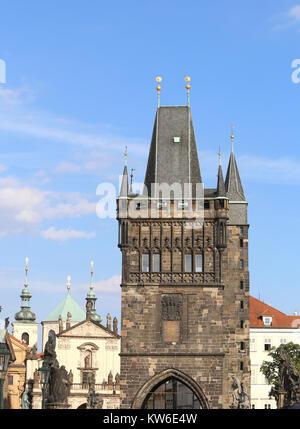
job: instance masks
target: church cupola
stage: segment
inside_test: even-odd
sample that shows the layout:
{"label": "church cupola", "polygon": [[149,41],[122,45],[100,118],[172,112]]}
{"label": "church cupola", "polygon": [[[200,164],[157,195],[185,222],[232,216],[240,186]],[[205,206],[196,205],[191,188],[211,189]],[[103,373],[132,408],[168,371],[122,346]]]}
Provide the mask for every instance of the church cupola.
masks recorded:
{"label": "church cupola", "polygon": [[20,296],[21,298],[21,311],[17,312],[15,315],[15,320],[19,322],[34,322],[36,318],[35,314],[31,312],[30,307],[30,303],[31,295],[28,286],[28,259],[26,256],[25,263],[25,280],[24,287]]}
{"label": "church cupola", "polygon": [[100,323],[101,323],[102,319],[102,317],[101,316],[96,314],[96,299],[97,301],[96,295],[94,291],[93,277],[94,271],[94,263],[95,262],[91,261],[91,275],[90,286],[86,299],[87,303],[90,302],[92,303],[91,314],[90,318],[94,321]]}

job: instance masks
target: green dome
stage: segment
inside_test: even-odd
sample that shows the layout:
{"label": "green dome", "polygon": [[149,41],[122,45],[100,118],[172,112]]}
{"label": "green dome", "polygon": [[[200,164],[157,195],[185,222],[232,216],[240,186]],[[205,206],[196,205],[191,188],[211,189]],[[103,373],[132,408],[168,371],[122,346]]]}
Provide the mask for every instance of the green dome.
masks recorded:
{"label": "green dome", "polygon": [[31,312],[31,311],[26,309],[22,309],[22,310],[15,314],[15,320],[25,322],[33,322],[36,318],[36,317],[35,313]]}
{"label": "green dome", "polygon": [[61,315],[62,319],[63,320],[67,320],[67,317],[68,311],[71,315],[71,321],[80,322],[86,319],[86,314],[73,298],[71,296],[69,292],[67,295],[53,311],[48,315],[44,321],[58,321],[59,316]]}

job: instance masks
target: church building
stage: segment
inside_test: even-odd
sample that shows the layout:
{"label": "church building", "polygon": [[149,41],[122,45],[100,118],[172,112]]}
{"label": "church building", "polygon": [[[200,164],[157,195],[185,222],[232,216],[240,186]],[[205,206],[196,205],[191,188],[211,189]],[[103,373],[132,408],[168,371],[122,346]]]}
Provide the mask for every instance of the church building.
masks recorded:
{"label": "church building", "polygon": [[247,202],[242,185],[233,148],[234,135],[231,136],[232,147],[225,182],[223,176],[221,159],[216,167],[217,185],[214,189],[204,187],[200,167],[189,99],[190,83],[187,83],[188,103],[182,106],[160,106],[159,98],[161,87],[157,86],[158,102],[144,183],[143,194],[134,194],[128,183],[127,154],[117,206],[117,218],[119,226],[119,247],[122,253],[121,354],[121,371],[120,390],[121,408],[170,409],[222,409],[235,408],[233,393],[237,383],[250,397],[248,235]]}

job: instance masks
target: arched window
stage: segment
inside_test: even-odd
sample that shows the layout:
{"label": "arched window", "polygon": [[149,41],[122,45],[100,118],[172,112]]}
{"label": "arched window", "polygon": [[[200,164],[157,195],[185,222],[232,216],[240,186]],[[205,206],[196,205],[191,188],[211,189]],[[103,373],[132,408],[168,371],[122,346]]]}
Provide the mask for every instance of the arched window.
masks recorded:
{"label": "arched window", "polygon": [[29,334],[25,332],[24,334],[23,332],[21,339],[24,344],[29,345]]}
{"label": "arched window", "polygon": [[198,409],[202,408],[199,400],[193,391],[186,385],[173,377],[166,380],[155,387],[151,391],[146,398],[142,407],[142,408],[147,409]]}

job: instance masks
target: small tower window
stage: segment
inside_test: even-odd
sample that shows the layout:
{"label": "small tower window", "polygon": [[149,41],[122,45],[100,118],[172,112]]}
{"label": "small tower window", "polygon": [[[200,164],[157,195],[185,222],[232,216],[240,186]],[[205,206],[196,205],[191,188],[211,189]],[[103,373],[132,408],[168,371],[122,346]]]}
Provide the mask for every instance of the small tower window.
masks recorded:
{"label": "small tower window", "polygon": [[242,259],[240,259],[240,269],[244,269],[244,260]]}
{"label": "small tower window", "polygon": [[26,333],[23,333],[21,338],[22,342],[23,343],[27,345],[29,345],[29,334],[25,332]]}
{"label": "small tower window", "polygon": [[265,339],[264,342],[264,351],[270,351],[271,349],[271,339]]}
{"label": "small tower window", "polygon": [[149,254],[143,254],[142,257],[142,272],[149,272],[150,268],[150,261]]}
{"label": "small tower window", "polygon": [[242,279],[240,282],[240,289],[243,290],[244,288],[244,283]]}
{"label": "small tower window", "polygon": [[204,208],[205,210],[209,210],[210,208],[210,201],[204,201]]}
{"label": "small tower window", "polygon": [[243,246],[244,244],[243,240],[244,239],[240,238],[240,248],[241,248],[245,247]]}
{"label": "small tower window", "polygon": [[198,272],[202,272],[203,270],[203,255],[201,254],[196,254],[196,267],[195,271]]}
{"label": "small tower window", "polygon": [[192,255],[190,254],[186,254],[185,257],[185,272],[192,272]]}
{"label": "small tower window", "polygon": [[153,272],[160,272],[161,270],[161,258],[159,253],[155,253],[154,255],[153,253]]}
{"label": "small tower window", "polygon": [[174,143],[180,143],[181,140],[180,137],[174,137],[173,140]]}

